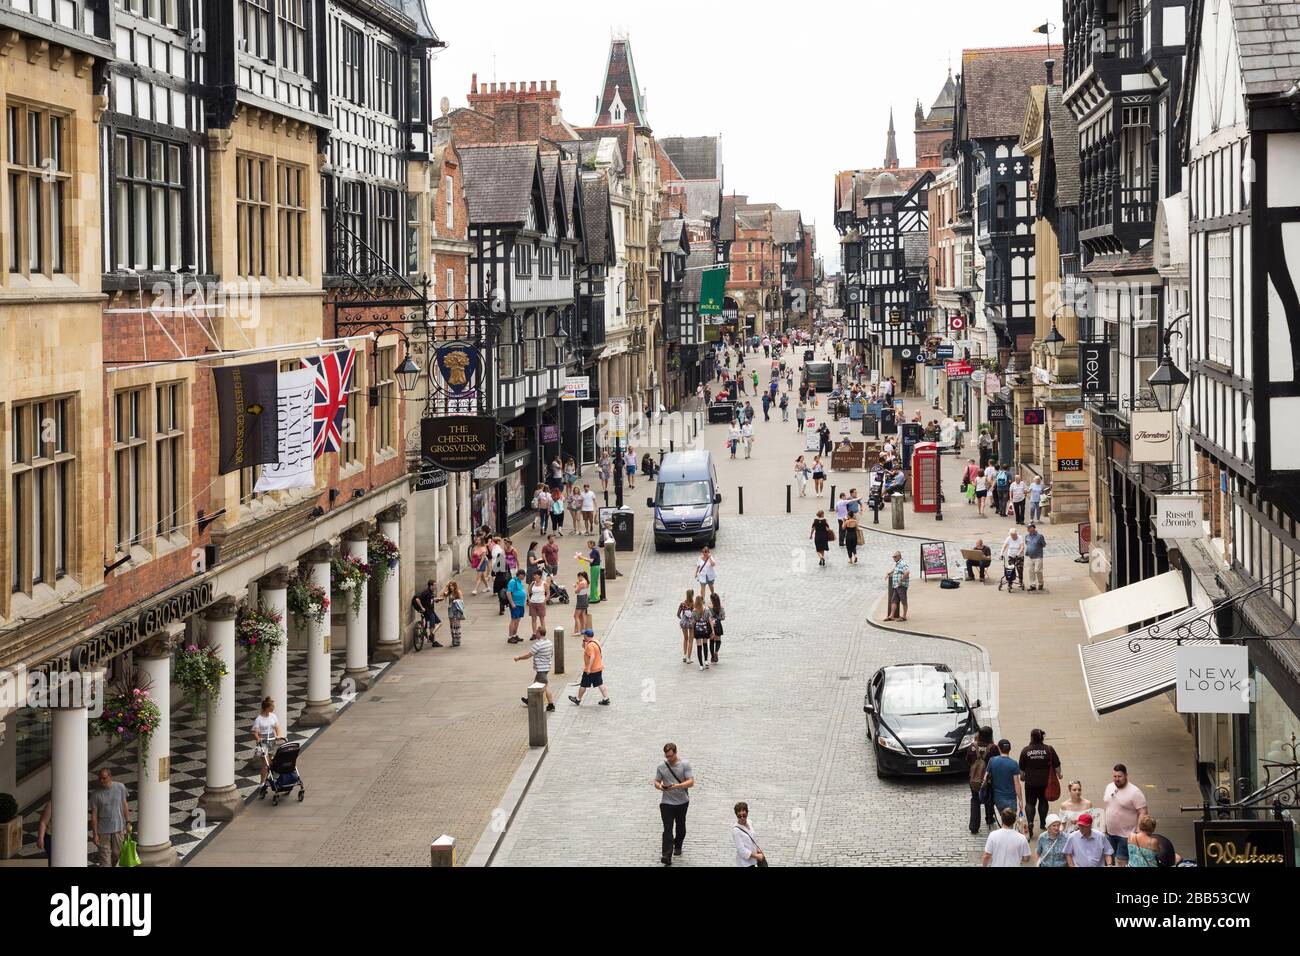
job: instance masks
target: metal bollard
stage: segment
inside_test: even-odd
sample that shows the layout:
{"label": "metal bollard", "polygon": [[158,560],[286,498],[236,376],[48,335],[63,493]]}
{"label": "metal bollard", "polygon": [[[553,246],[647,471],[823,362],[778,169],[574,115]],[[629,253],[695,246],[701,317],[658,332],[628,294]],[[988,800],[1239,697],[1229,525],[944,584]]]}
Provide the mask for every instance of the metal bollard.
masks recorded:
{"label": "metal bollard", "polygon": [[602,564],[600,572],[600,587],[602,600],[607,600],[607,573],[604,565]]}
{"label": "metal bollard", "polygon": [[556,675],[561,675],[565,673],[565,650],[564,645],[565,631],[563,627],[555,627],[553,631],[554,656],[553,671]]}
{"label": "metal bollard", "polygon": [[[671,453],[675,452],[675,446],[674,441],[670,438],[669,447],[669,452]],[[662,462],[662,457],[661,460]]]}
{"label": "metal bollard", "polygon": [[787,484],[786,489],[786,506],[787,514],[791,513],[792,505],[792,489],[791,485]]}
{"label": "metal bollard", "polygon": [[546,718],[544,693],[545,685],[536,683],[529,686],[527,691],[528,705],[528,720],[529,746],[535,748],[546,747],[548,743],[547,722]]}
{"label": "metal bollard", "polygon": [[743,486],[738,489],[738,514],[743,515],[744,513]]}
{"label": "metal bollard", "polygon": [[902,495],[895,494],[892,499],[892,526],[893,530],[904,530],[904,499]]}
{"label": "metal bollard", "polygon": [[834,509],[836,502],[836,486],[831,486],[830,493],[830,508]]}
{"label": "metal bollard", "polygon": [[441,868],[455,867],[456,861],[455,838],[444,834],[430,845],[431,866]]}

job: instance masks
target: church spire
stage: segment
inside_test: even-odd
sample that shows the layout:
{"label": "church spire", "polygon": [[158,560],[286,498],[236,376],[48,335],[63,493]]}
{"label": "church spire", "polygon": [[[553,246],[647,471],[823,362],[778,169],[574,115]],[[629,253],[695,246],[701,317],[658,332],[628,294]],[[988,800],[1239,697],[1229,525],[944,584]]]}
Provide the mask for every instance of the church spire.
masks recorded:
{"label": "church spire", "polygon": [[899,166],[899,162],[897,150],[893,112],[891,106],[887,142],[887,146],[884,164],[884,167],[888,169],[897,169]]}

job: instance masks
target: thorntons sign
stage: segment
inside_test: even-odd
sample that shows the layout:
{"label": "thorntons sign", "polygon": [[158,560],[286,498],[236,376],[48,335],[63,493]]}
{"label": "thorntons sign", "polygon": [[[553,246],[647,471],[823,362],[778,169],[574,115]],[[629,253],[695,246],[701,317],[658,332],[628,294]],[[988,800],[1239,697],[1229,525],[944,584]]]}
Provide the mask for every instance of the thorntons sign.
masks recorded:
{"label": "thorntons sign", "polygon": [[1155,496],[1155,506],[1154,525],[1157,538],[1167,539],[1199,538],[1203,531],[1203,506],[1199,496],[1186,494]]}
{"label": "thorntons sign", "polygon": [[1174,413],[1157,411],[1136,411],[1132,413],[1130,443],[1131,461],[1136,464],[1170,464],[1175,460],[1174,447]]}

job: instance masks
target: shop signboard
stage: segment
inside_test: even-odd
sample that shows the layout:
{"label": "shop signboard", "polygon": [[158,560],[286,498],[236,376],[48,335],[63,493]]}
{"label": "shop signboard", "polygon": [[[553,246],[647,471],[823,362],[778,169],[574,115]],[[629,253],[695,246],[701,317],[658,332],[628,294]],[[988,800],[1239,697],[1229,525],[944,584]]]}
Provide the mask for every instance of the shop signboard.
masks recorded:
{"label": "shop signboard", "polygon": [[1155,495],[1155,508],[1154,525],[1157,538],[1165,540],[1201,537],[1203,524],[1203,504],[1200,496],[1193,494]]}
{"label": "shop signboard", "polygon": [[1044,408],[1025,408],[1023,411],[1023,422],[1025,426],[1043,426],[1046,421],[1046,412]]}
{"label": "shop signboard", "polygon": [[568,376],[565,380],[562,401],[586,401],[590,399],[590,376]]}
{"label": "shop signboard", "polygon": [[1061,472],[1083,472],[1084,454],[1084,433],[1080,431],[1059,431],[1055,433],[1056,447],[1056,471]]}
{"label": "shop signboard", "polygon": [[446,390],[452,395],[458,396],[469,390],[476,389],[483,367],[482,359],[478,350],[473,344],[460,341],[454,341],[443,344],[435,351],[434,362],[446,386]]}
{"label": "shop signboard", "polygon": [[1130,448],[1130,460],[1135,464],[1171,464],[1175,460],[1174,437],[1174,413],[1158,411],[1133,411],[1131,419]]}
{"label": "shop signboard", "polygon": [[1002,422],[1008,420],[1008,411],[1006,405],[1001,402],[989,402],[988,407],[987,421],[992,422]]}
{"label": "shop signboard", "polygon": [[935,352],[937,358],[945,361],[954,359],[955,355],[955,345],[951,344],[947,344],[938,346]]}
{"label": "shop signboard", "polygon": [[1278,868],[1295,866],[1294,824],[1289,820],[1204,820],[1194,822],[1198,865],[1205,867],[1228,867],[1236,869],[1245,866]]}
{"label": "shop signboard", "polygon": [[498,452],[497,422],[495,418],[483,416],[452,416],[421,419],[421,454],[435,466],[452,473],[472,472],[496,456]]}
{"label": "shop signboard", "polygon": [[1238,645],[1185,645],[1177,648],[1176,663],[1177,681],[1176,688],[1176,708],[1179,713],[1225,714],[1248,714],[1250,707],[1250,666],[1247,647]]}
{"label": "shop signboard", "polygon": [[541,436],[543,444],[553,444],[559,442],[560,438],[560,431],[559,426],[553,425],[543,425],[541,429]]}
{"label": "shop signboard", "polygon": [[1108,395],[1110,387],[1110,348],[1107,342],[1079,342],[1079,363],[1081,392],[1085,398],[1105,399]]}
{"label": "shop signboard", "polygon": [[420,492],[440,489],[447,486],[449,482],[449,475],[445,470],[438,468],[426,460],[422,460],[416,477],[415,491]]}
{"label": "shop signboard", "polygon": [[974,371],[973,367],[970,363],[963,361],[946,361],[945,366],[946,377],[950,380],[969,379]]}

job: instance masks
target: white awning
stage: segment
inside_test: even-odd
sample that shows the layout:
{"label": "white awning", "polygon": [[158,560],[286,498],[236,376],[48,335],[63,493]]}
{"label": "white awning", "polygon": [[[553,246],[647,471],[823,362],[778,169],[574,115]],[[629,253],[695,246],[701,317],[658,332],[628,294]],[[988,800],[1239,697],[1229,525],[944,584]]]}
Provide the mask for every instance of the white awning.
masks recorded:
{"label": "white awning", "polygon": [[[1158,695],[1173,688],[1176,682],[1177,641],[1171,640],[1152,640],[1148,637],[1153,631],[1161,636],[1176,636],[1180,625],[1203,616],[1210,609],[1193,606],[1154,625],[1101,642],[1079,645],[1079,654],[1090,705],[1097,715],[1107,714]],[[1186,639],[1187,645],[1214,645],[1219,643],[1216,637]],[[1139,649],[1135,654],[1129,643],[1135,641]],[[1197,626],[1196,633],[1212,633]],[[1118,594],[1132,587],[1111,593]]]}
{"label": "white awning", "polygon": [[1090,643],[1099,635],[1182,610],[1190,604],[1183,575],[1175,570],[1165,574],[1083,600],[1079,604],[1088,639]]}
{"label": "white awning", "polygon": [[596,409],[587,407],[580,407],[579,433],[584,432],[596,425]]}

